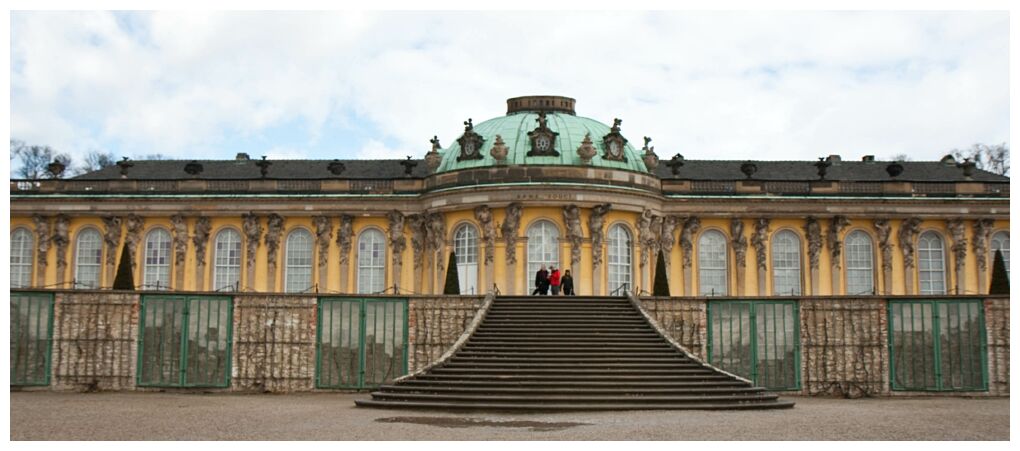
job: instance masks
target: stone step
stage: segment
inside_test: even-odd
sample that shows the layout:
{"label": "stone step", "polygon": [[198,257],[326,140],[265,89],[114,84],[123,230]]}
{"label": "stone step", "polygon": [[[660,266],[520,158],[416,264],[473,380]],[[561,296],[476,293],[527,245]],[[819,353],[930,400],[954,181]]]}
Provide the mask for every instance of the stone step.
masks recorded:
{"label": "stone step", "polygon": [[637,352],[638,351],[612,352],[601,352],[601,349],[588,352],[528,352],[506,351],[466,351],[462,349],[453,358],[482,358],[489,359],[494,358],[517,359],[541,359],[545,360],[554,359],[568,361],[573,361],[593,359],[620,359],[618,358],[641,360],[652,359],[691,360],[686,356],[671,349],[662,348],[662,350]]}
{"label": "stone step", "polygon": [[761,393],[765,389],[758,387],[715,387],[697,386],[675,387],[624,386],[602,387],[541,387],[525,386],[509,387],[487,386],[456,386],[431,384],[433,385],[384,385],[379,387],[379,391],[434,393],[474,393],[497,394],[556,394],[560,395],[573,394],[611,394],[622,395],[645,394],[669,394],[694,395],[703,393],[710,394],[728,394]]}
{"label": "stone step", "polygon": [[473,343],[467,342],[460,352],[485,352],[489,353],[512,352],[524,352],[540,354],[570,352],[578,354],[596,354],[604,352],[667,352],[676,353],[674,349],[665,343],[658,345],[645,345],[635,344],[634,346],[608,345],[563,346],[559,344],[552,344],[533,346],[498,345],[482,343]]}
{"label": "stone step", "polygon": [[459,367],[442,366],[431,369],[434,374],[459,374],[482,375],[486,374],[499,375],[561,375],[579,376],[586,375],[612,377],[637,375],[646,376],[663,375],[667,376],[674,375],[705,375],[716,374],[711,369],[703,367],[691,368],[629,368],[625,367],[613,368],[594,368],[578,367],[572,368],[568,367],[562,368],[537,368],[529,367],[517,368],[499,367],[493,368]]}
{"label": "stone step", "polygon": [[492,380],[476,379],[459,379],[445,375],[439,378],[429,379],[411,379],[400,382],[400,386],[457,387],[477,387],[481,389],[518,388],[562,388],[575,389],[588,388],[651,389],[655,388],[670,389],[733,389],[737,388],[763,390],[759,387],[749,387],[746,383],[730,378],[722,378],[714,380],[686,379],[678,380],[662,380],[662,378],[651,378],[647,380],[621,379],[605,380],[568,379],[562,380],[540,379],[517,379],[513,380],[505,379]]}
{"label": "stone step", "polygon": [[469,339],[469,343],[498,342],[533,342],[537,340],[547,343],[576,342],[600,343],[608,345],[615,343],[660,343],[665,341],[660,337],[654,336],[603,336],[605,337],[572,334],[574,335],[552,336],[501,335],[474,335]]}
{"label": "stone step", "polygon": [[509,330],[478,330],[471,336],[474,338],[496,338],[500,337],[515,338],[567,338],[574,337],[595,339],[636,338],[651,338],[662,339],[659,335],[649,331],[583,331],[561,332],[552,331],[540,332],[526,333]]}
{"label": "stone step", "polygon": [[538,397],[531,394],[472,394],[438,393],[391,392],[377,391],[371,393],[373,399],[384,399],[418,401],[493,402],[530,403],[541,404],[563,402],[586,403],[614,403],[634,401],[638,399],[644,403],[674,403],[735,402],[739,403],[771,401],[778,399],[777,395],[770,393],[714,394],[698,395],[645,395],[641,396],[629,395],[615,395],[591,393],[577,393],[568,395],[546,394]]}
{"label": "stone step", "polygon": [[769,409],[792,408],[794,403],[787,401],[775,401],[751,403],[677,403],[647,404],[634,401],[617,403],[585,404],[568,402],[553,404],[508,403],[481,402],[477,403],[449,402],[412,402],[364,399],[355,401],[356,405],[360,407],[391,408],[398,409],[432,409],[455,410],[494,411],[581,411],[604,410],[608,411],[619,410],[707,410]]}
{"label": "stone step", "polygon": [[523,361],[525,362],[495,362],[458,361],[445,363],[443,368],[499,368],[511,370],[552,369],[576,369],[580,370],[615,369],[701,369],[706,367],[696,363],[672,362],[658,362],[654,363],[638,362],[576,362],[564,363]]}
{"label": "stone step", "polygon": [[[467,374],[453,372],[437,373],[430,373],[416,377],[422,380],[474,380],[497,381],[508,381],[512,382],[523,381],[550,382],[554,381],[565,382],[584,381],[582,382],[602,381],[618,383],[640,382],[654,382],[658,383],[671,382],[700,381],[704,382],[734,380],[730,377],[719,373],[691,374],[617,374],[613,375],[605,374],[504,374],[475,373]],[[746,382],[741,384],[747,386]]]}
{"label": "stone step", "polygon": [[607,324],[603,325],[583,324],[564,324],[558,325],[555,329],[540,327],[536,327],[531,323],[523,323],[517,326],[512,325],[488,323],[484,322],[478,326],[477,331],[490,330],[499,330],[497,331],[512,330],[519,331],[523,333],[530,332],[546,332],[553,330],[565,332],[568,331],[645,331],[650,330],[648,324],[625,324],[619,325]]}
{"label": "stone step", "polygon": [[601,357],[585,356],[563,357],[550,357],[540,356],[518,357],[492,356],[483,357],[477,356],[462,356],[458,355],[450,359],[449,362],[466,363],[509,363],[513,364],[522,363],[572,363],[583,364],[606,363],[697,363],[692,360],[684,358],[678,355],[674,357]]}

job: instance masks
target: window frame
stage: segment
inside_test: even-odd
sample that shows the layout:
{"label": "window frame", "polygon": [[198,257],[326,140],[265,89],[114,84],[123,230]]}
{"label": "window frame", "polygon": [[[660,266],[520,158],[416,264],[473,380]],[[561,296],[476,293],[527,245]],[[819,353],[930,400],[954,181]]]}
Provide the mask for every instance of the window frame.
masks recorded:
{"label": "window frame", "polygon": [[[698,285],[698,296],[728,296],[730,290],[729,257],[729,240],[726,234],[721,230],[714,228],[709,228],[704,230],[699,234],[697,242],[697,263],[698,273],[697,277]],[[721,240],[719,244],[722,248],[722,266],[705,268],[703,264],[703,241],[707,238],[712,236],[718,236]],[[721,291],[717,293],[713,292],[706,293],[703,287],[704,276],[702,271],[707,271],[722,272],[723,285]]]}
{"label": "window frame", "polygon": [[[357,234],[356,251],[355,294],[376,294],[386,289],[387,256],[388,246],[385,234],[382,230],[377,227],[366,227]],[[368,235],[378,236],[381,247],[381,266],[374,265],[370,266],[366,266],[362,264],[363,253],[362,246],[362,242]],[[377,271],[381,272],[381,277],[377,278],[373,276],[370,283],[374,283],[378,280],[381,280],[381,288],[378,290],[371,290],[375,287],[362,287],[362,272],[366,269],[371,269],[373,274]],[[366,288],[373,291],[364,291]]]}
{"label": "window frame", "polygon": [[[173,267],[173,244],[172,237],[168,229],[160,226],[156,226],[147,231],[142,242],[142,255],[140,268],[142,272],[142,284],[141,289],[147,291],[167,291],[172,287]],[[150,239],[158,233],[166,236],[165,244],[166,252],[165,256],[166,264],[148,264]],[[165,267],[166,279],[166,285],[161,285],[162,279],[156,281],[157,285],[153,287],[149,280],[151,267],[157,269]],[[158,253],[155,257],[159,258]]]}
{"label": "window frame", "polygon": [[[21,260],[26,260],[16,264],[12,261],[10,265],[11,276],[10,281],[11,288],[31,288],[34,284],[35,269],[36,239],[35,235],[28,227],[22,226],[17,226],[11,231],[10,252],[10,257],[13,259],[15,255],[15,238],[20,234],[26,237],[25,243],[28,244],[21,249],[26,249],[27,258],[21,254]],[[16,286],[14,282],[13,272],[15,267],[22,268],[19,272],[22,276],[27,275],[27,282]]]}
{"label": "window frame", "polygon": [[[949,286],[949,275],[947,257],[948,253],[946,248],[947,242],[943,234],[933,229],[929,229],[922,232],[918,235],[915,256],[917,260],[916,268],[918,293],[920,295],[944,295],[948,294]],[[941,271],[935,270],[928,270],[922,269],[923,258],[922,253],[929,250],[922,248],[922,244],[925,240],[925,236],[933,236],[939,240],[940,246],[936,249],[930,250],[938,250],[941,256]],[[941,272],[942,280],[942,287],[941,291],[925,291],[924,286],[924,274],[935,274]]]}
{"label": "window frame", "polygon": [[[210,278],[212,291],[239,291],[240,287],[241,275],[243,274],[244,256],[244,238],[240,231],[232,227],[223,227],[214,234],[212,241],[211,269],[212,273]],[[227,264],[220,265],[221,251],[218,246],[220,239],[230,233],[234,234],[237,238],[237,266],[236,264],[237,278],[236,283],[232,285],[218,285],[217,278],[221,269],[228,270],[235,266],[229,264],[229,248],[226,249],[227,253]],[[223,290],[228,286],[232,287],[232,290]]]}
{"label": "window frame", "polygon": [[[769,246],[772,292],[772,296],[802,296],[805,290],[804,285],[804,261],[803,254],[804,250],[803,241],[797,232],[788,228],[784,228],[776,231],[769,241]],[[776,264],[777,252],[777,241],[784,236],[789,236],[793,237],[796,248],[796,252],[784,251],[784,254],[796,255],[797,260],[795,267],[791,267],[777,268]],[[776,285],[779,270],[786,271],[796,271],[797,275],[797,292],[785,293],[777,290]]]}
{"label": "window frame", "polygon": [[[634,236],[628,225],[622,222],[616,222],[607,227],[606,240],[606,246],[605,263],[607,274],[606,280],[607,286],[607,293],[611,293],[619,288],[619,283],[614,284],[614,274],[626,276],[627,292],[633,291],[634,285]],[[616,246],[616,250],[624,250],[619,256],[626,256],[626,263],[616,263],[612,262],[614,248],[613,244],[614,240],[613,235],[613,230],[618,230],[622,231],[625,238],[623,241],[623,246]],[[626,270],[614,272],[613,267],[620,268],[626,268]]]}
{"label": "window frame", "polygon": [[[851,229],[845,236],[843,243],[843,261],[844,289],[844,294],[852,296],[861,295],[874,295],[878,293],[877,279],[876,273],[878,266],[875,252],[876,250],[875,241],[872,235],[863,229]],[[868,254],[869,268],[854,268],[851,265],[851,245],[850,241],[855,235],[864,237],[868,245],[869,250]],[[866,269],[870,280],[871,290],[864,292],[855,289],[851,290],[851,271],[863,271]]]}
{"label": "window frame", "polygon": [[[307,292],[314,287],[314,267],[315,263],[314,248],[314,237],[310,230],[304,227],[296,227],[288,232],[284,241],[283,258],[284,259],[283,290],[286,293],[302,293]],[[295,250],[295,244],[291,241],[303,235],[307,241],[307,265],[291,264],[291,253],[300,251],[304,253],[304,249],[299,249]],[[302,290],[297,290],[298,287],[291,288],[292,282],[296,283],[300,281],[292,281],[291,278],[305,271],[298,272],[297,270],[307,268],[307,278],[308,284]],[[303,259],[304,256],[294,256],[295,259]]]}
{"label": "window frame", "polygon": [[94,285],[83,287],[86,289],[98,289],[102,286],[103,280],[103,270],[104,242],[102,234],[99,229],[93,226],[84,226],[76,232],[74,243],[74,265],[72,278],[73,280],[73,285],[72,289],[77,289],[81,282],[82,254],[82,238],[88,234],[95,234],[97,246],[95,250],[98,251],[97,262],[86,264],[86,266],[95,266],[96,277]]}

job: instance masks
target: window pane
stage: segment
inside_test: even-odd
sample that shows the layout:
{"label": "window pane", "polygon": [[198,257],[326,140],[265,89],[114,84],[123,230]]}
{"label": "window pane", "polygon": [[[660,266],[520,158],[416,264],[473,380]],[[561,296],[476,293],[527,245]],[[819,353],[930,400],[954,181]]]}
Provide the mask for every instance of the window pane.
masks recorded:
{"label": "window pane", "polygon": [[285,260],[285,292],[293,293],[308,291],[312,284],[312,241],[311,234],[305,229],[296,229],[288,236]]}
{"label": "window pane", "polygon": [[725,236],[717,231],[711,230],[703,233],[698,241],[698,256],[699,294],[703,296],[726,295],[728,286],[727,267],[727,245]]}
{"label": "window pane", "polygon": [[945,273],[945,266],[943,242],[941,238],[938,234],[929,231],[920,235],[918,246],[918,262],[920,294],[946,294]]}
{"label": "window pane", "polygon": [[873,251],[870,237],[865,232],[857,230],[849,234],[845,241],[845,259],[847,283],[846,288],[846,295],[874,294],[874,280]]}
{"label": "window pane", "polygon": [[213,291],[236,291],[239,287],[241,259],[241,245],[240,234],[232,229],[225,229],[217,234],[214,247],[214,266]]}
{"label": "window pane", "polygon": [[358,293],[381,293],[385,288],[385,243],[383,233],[377,230],[372,229],[366,231],[360,236],[358,244]]}
{"label": "window pane", "polygon": [[478,231],[473,225],[465,224],[458,227],[454,236],[454,246],[461,294],[473,294],[477,292],[477,288],[478,246]]}
{"label": "window pane", "polygon": [[772,242],[773,295],[801,295],[801,273],[799,238],[791,231],[785,230],[777,233]]}
{"label": "window pane", "polygon": [[166,231],[162,229],[154,229],[146,237],[143,261],[143,289],[148,290],[165,290],[169,289],[170,283],[170,251],[171,247],[170,234]]}
{"label": "window pane", "polygon": [[81,288],[94,289],[99,288],[99,279],[102,255],[102,240],[98,231],[94,229],[86,229],[79,233],[76,246],[76,265],[74,281],[75,283],[75,288]]}
{"label": "window pane", "polygon": [[10,282],[12,288],[22,288],[31,286],[33,266],[33,256],[34,240],[31,232],[23,228],[17,228],[12,235],[11,248],[10,265]]}
{"label": "window pane", "polygon": [[528,242],[528,270],[526,274],[527,278],[528,293],[532,292],[535,288],[535,275],[543,264],[547,269],[552,265],[559,265],[558,230],[555,225],[548,221],[540,221],[530,226],[527,232]]}
{"label": "window pane", "polygon": [[1010,268],[1009,262],[1010,257],[1009,248],[1009,234],[1006,232],[998,232],[993,235],[991,242],[991,248],[992,252],[991,256],[993,265],[994,265],[995,251],[1000,250],[1002,254],[1007,274],[1009,274]]}
{"label": "window pane", "polygon": [[[624,227],[618,224],[613,226],[609,229],[608,238],[608,250],[607,254],[608,274],[608,288],[609,292],[613,292],[623,286],[628,293],[632,290],[632,249],[631,236],[628,230]],[[622,294],[623,290],[616,293]]]}

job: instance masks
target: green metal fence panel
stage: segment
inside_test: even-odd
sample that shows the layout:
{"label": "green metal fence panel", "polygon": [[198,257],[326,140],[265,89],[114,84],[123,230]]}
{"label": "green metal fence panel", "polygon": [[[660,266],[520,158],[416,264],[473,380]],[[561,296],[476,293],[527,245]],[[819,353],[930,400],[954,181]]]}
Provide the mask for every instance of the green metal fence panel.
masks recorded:
{"label": "green metal fence panel", "polygon": [[10,385],[15,386],[45,386],[50,384],[50,376],[53,324],[53,295],[48,293],[12,293],[10,303]]}
{"label": "green metal fence panel", "polygon": [[982,301],[933,300],[929,301],[889,301],[889,341],[891,386],[893,390],[916,391],[987,391],[987,370],[985,330]]}
{"label": "green metal fence panel", "polygon": [[232,324],[232,298],[220,296],[146,295],[142,297],[138,353],[138,386],[186,387],[228,387],[229,383]]}
{"label": "green metal fence panel", "polygon": [[776,390],[795,390],[800,388],[799,321],[798,307],[796,301],[710,301],[708,305],[708,360],[713,365],[751,380],[757,385]]}
{"label": "green metal fence panel", "polygon": [[405,374],[407,370],[407,300],[374,299],[321,298],[319,304],[316,369],[316,386],[322,388],[368,388],[377,386]]}

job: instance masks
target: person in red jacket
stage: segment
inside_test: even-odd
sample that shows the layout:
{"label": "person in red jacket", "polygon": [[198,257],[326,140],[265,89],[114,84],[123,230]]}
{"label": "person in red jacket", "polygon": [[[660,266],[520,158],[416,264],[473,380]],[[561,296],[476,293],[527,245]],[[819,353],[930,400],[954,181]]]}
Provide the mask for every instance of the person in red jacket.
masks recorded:
{"label": "person in red jacket", "polygon": [[549,280],[552,290],[552,295],[559,295],[560,293],[561,277],[559,269],[551,267],[552,272],[549,278]]}

